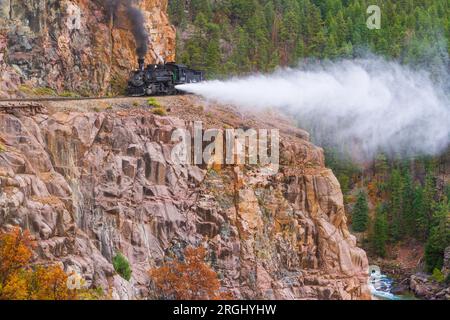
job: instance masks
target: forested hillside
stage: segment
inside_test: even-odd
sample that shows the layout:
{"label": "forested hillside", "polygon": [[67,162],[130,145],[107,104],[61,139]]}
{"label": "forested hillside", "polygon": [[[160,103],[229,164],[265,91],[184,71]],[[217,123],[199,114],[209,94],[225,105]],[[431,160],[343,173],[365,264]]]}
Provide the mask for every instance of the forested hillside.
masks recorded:
{"label": "forested hillside", "polygon": [[425,245],[424,265],[426,271],[441,270],[445,248],[450,245],[450,187],[443,174],[444,159],[426,156],[404,159],[389,157],[381,153],[374,159],[364,165],[356,164],[329,146],[326,150],[327,166],[332,168],[339,180],[346,202],[351,209],[352,228],[354,232],[365,232],[365,248],[375,256],[388,257],[388,246],[400,243],[407,243],[412,240],[416,243]]}
{"label": "forested hillside", "polygon": [[[179,61],[206,71],[210,79],[258,71],[267,72],[278,66],[291,66],[305,60],[347,58],[376,54],[408,65],[427,69],[442,83],[442,74],[448,75],[449,62],[450,16],[450,2],[446,0],[353,1],[345,0],[227,0],[220,1],[201,0],[171,0],[169,10],[172,21],[177,27],[177,55]],[[322,143],[326,151],[327,165],[333,169],[341,184],[355,232],[364,232],[366,249],[374,255],[386,257],[389,246],[415,239],[425,247],[425,262],[427,271],[439,270],[442,266],[444,248],[450,245],[450,220],[448,174],[441,167],[445,159],[429,157],[404,158],[380,153],[376,158],[361,165],[352,162],[350,155],[339,147]],[[381,7],[381,28],[370,30],[365,23],[369,15],[366,10],[372,3]],[[310,131],[314,141],[315,133],[313,128],[305,128]]]}
{"label": "forested hillside", "polygon": [[[178,31],[177,57],[180,61],[207,71],[210,78],[226,75],[256,71],[269,71],[279,65],[294,65],[302,58],[323,58],[352,57],[370,52],[399,59],[405,63],[424,65],[436,69],[444,64],[449,51],[447,41],[450,37],[450,3],[446,0],[403,0],[397,1],[333,0],[193,0],[173,0],[169,2],[170,16]],[[368,6],[376,3],[381,9],[381,29],[367,29],[366,21],[370,14],[366,13]]]}

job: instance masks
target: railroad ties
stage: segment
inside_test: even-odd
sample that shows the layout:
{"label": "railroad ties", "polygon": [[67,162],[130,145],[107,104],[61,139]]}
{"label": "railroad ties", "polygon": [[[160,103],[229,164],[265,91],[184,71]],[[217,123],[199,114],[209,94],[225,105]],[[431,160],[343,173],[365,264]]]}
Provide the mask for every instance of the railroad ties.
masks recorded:
{"label": "railroad ties", "polygon": [[0,102],[0,112],[9,113],[14,113],[18,111],[24,111],[34,115],[38,113],[42,113],[44,111],[44,107],[42,104],[35,102],[25,101],[23,102],[18,101],[14,102]]}

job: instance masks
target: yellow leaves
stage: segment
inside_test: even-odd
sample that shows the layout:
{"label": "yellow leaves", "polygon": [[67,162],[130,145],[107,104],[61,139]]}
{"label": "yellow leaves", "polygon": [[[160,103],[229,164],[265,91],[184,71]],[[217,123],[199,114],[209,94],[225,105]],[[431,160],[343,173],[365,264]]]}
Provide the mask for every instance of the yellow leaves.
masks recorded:
{"label": "yellow leaves", "polygon": [[66,284],[67,276],[63,270],[58,266],[53,266],[47,267],[39,266],[34,269],[22,269],[16,272],[10,274],[5,283],[5,285],[0,291],[0,299],[13,300],[71,300],[76,299],[77,295],[75,290],[69,290]]}
{"label": "yellow leaves", "polygon": [[5,282],[3,287],[0,286],[0,300],[24,300],[28,299],[28,272],[21,270],[10,275],[7,281]]}
{"label": "yellow leaves", "polygon": [[215,271],[210,268],[205,262],[206,251],[203,247],[195,248],[188,247],[185,251],[185,261],[181,262],[176,260],[168,262],[159,268],[151,269],[149,273],[153,280],[156,288],[163,298],[182,300],[202,300],[229,299],[232,295],[220,293],[220,283]]}
{"label": "yellow leaves", "polygon": [[78,292],[77,296],[78,300],[111,300],[112,298],[112,290],[105,295],[105,294],[101,288],[97,289],[89,290],[82,290]]}
{"label": "yellow leaves", "polygon": [[8,233],[0,234],[0,299],[16,300],[27,299],[28,297],[28,281],[29,271],[25,269],[32,256],[31,248],[35,245],[28,231],[23,232],[17,228]]}
{"label": "yellow leaves", "polygon": [[67,283],[68,275],[58,266],[53,266],[45,267],[39,266],[31,273],[30,288],[30,299],[35,300],[73,300],[77,298],[76,291],[68,289]]}
{"label": "yellow leaves", "polygon": [[26,266],[29,262],[32,256],[32,252],[31,250],[34,244],[28,231],[23,232],[18,228],[9,233],[0,234],[0,283],[4,284],[7,276]]}
{"label": "yellow leaves", "polygon": [[47,266],[33,266],[30,264],[32,256],[32,250],[34,243],[28,231],[22,232],[19,228],[7,233],[0,234],[0,300],[67,300],[95,298],[99,298],[101,295],[94,293],[90,295],[90,290],[82,289],[83,290],[71,289],[68,285],[68,276],[61,267],[57,265]]}

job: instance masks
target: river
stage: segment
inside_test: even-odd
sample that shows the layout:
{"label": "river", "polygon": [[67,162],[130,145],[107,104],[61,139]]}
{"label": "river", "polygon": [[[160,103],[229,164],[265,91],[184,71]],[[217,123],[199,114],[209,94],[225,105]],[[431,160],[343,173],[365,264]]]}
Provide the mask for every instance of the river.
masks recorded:
{"label": "river", "polygon": [[386,275],[382,274],[375,279],[377,280],[372,280],[369,284],[372,296],[376,299],[381,300],[418,300],[413,294],[397,295],[392,293],[393,284],[393,280]]}

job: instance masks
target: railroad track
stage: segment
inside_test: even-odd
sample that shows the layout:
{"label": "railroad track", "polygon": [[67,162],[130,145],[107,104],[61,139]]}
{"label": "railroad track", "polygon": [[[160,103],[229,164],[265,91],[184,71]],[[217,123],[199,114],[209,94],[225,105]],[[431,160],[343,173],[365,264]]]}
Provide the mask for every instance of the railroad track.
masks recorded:
{"label": "railroad track", "polygon": [[[112,96],[96,97],[61,97],[55,96],[57,97],[49,97],[27,98],[11,98],[7,99],[3,98],[0,98],[0,104],[9,102],[13,103],[28,102],[41,102],[64,101],[73,101],[94,100],[105,100],[124,99],[128,98],[131,99],[144,98],[148,98],[151,96],[118,96],[110,97]],[[192,95],[189,93],[180,93],[176,95]],[[164,96],[171,96],[169,95],[161,95]]]}
{"label": "railroad track", "polygon": [[43,97],[37,98],[18,98],[4,99],[0,99],[0,103],[15,103],[26,102],[41,102],[62,101],[72,101],[93,100],[108,100],[113,99],[134,98],[138,98],[140,97],[121,96],[117,96],[115,97],[51,97],[41,98]]}
{"label": "railroad track", "polygon": [[126,98],[130,98],[132,97],[120,96],[115,97],[52,97],[26,98],[22,98],[0,99],[0,113],[6,112],[7,113],[13,113],[19,110],[27,111],[35,114],[41,112],[45,109],[43,102],[73,101],[81,101],[110,100]]}
{"label": "railroad track", "polygon": [[147,96],[118,96],[110,97],[107,96],[103,97],[49,97],[27,98],[12,98],[8,99],[0,98],[0,112],[13,112],[18,109],[25,110],[29,110],[35,113],[39,112],[44,109],[43,101],[44,102],[73,101],[87,101],[106,100],[129,99],[146,98],[150,98]]}

